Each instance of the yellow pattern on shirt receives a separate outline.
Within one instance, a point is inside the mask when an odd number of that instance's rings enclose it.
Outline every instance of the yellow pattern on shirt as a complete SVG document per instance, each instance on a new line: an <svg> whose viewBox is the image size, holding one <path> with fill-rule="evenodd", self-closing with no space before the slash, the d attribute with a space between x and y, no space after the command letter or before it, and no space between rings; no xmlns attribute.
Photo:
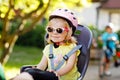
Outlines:
<svg viewBox="0 0 120 80"><path fill-rule="evenodd" d="M71 44L69 45L62 45L57 48L53 48L54 60L54 65L57 66L62 59L65 54L66 54L73 49L76 45L77 44ZM63 76L60 77L60 80L77 80L77 79L80 75L80 74L77 69L76 65L77 61L76 62L72 70ZM47 57L48 61L48 70L51 68L50 63L49 57L47 56L49 56L50 44L46 46L43 51L44 55ZM76 50L77 57L80 53L80 51L79 50L77 52ZM61 67L65 66L66 62L65 62L63 66Z"/></svg>

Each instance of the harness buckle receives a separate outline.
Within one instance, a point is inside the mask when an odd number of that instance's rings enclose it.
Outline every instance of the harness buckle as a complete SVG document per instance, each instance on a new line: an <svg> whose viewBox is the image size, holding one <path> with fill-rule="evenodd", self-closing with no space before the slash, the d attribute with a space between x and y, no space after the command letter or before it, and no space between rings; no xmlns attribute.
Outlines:
<svg viewBox="0 0 120 80"><path fill-rule="evenodd" d="M64 55L63 58L66 62L69 58L67 55Z"/></svg>
<svg viewBox="0 0 120 80"><path fill-rule="evenodd" d="M51 59L55 56L53 54L49 54L49 59Z"/></svg>

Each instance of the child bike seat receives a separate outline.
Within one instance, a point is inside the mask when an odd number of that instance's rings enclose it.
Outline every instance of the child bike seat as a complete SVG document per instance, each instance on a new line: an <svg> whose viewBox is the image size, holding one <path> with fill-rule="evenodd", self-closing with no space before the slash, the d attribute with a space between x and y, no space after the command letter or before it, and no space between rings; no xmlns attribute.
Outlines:
<svg viewBox="0 0 120 80"><path fill-rule="evenodd" d="M78 45L82 45L82 48L80 50L81 52L79 56L78 57L78 63L77 64L78 70L81 74L80 78L77 80L83 80L84 77L87 69L88 67L90 56L90 48L92 41L92 33L89 29L89 28L86 27L81 25L78 25L77 30L75 31L79 31L79 34L75 34L75 36L78 42Z"/></svg>
<svg viewBox="0 0 120 80"><path fill-rule="evenodd" d="M78 43L76 44L78 45L82 45L82 47L80 49L81 52L79 56L78 55L78 60L77 64L78 70L79 71L81 75L78 79L79 80L83 80L84 77L87 69L88 67L90 55L90 48L92 41L92 33L89 29L89 28L86 27L81 25L77 25L79 26L77 28L74 36L76 37ZM24 71L25 68L31 68L31 64L30 66L24 66L21 68L21 72ZM49 35L47 34L45 35L45 41L47 37L48 38ZM45 46L47 44L46 41L45 42Z"/></svg>

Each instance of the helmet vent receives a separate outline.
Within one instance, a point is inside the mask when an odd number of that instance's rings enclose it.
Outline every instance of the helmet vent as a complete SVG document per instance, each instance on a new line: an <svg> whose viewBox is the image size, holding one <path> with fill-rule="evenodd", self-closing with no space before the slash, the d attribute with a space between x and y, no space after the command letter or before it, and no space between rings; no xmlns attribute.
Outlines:
<svg viewBox="0 0 120 80"><path fill-rule="evenodd" d="M61 10L60 8L59 10Z"/></svg>
<svg viewBox="0 0 120 80"><path fill-rule="evenodd" d="M68 11L66 8L65 11Z"/></svg>
<svg viewBox="0 0 120 80"><path fill-rule="evenodd" d="M73 14L75 13L71 12L72 15L75 15Z"/></svg>
<svg viewBox="0 0 120 80"><path fill-rule="evenodd" d="M77 20L75 19L77 18L73 17L74 20Z"/></svg>

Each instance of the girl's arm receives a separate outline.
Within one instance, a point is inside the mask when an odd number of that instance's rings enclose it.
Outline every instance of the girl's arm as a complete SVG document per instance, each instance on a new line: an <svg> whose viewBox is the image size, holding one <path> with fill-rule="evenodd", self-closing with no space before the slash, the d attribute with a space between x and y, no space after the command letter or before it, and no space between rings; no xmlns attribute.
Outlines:
<svg viewBox="0 0 120 80"><path fill-rule="evenodd" d="M62 68L56 71L57 75L62 76L66 74L71 71L73 67L75 64L77 57L77 56L74 52L74 54L70 56L65 66Z"/></svg>
<svg viewBox="0 0 120 80"><path fill-rule="evenodd" d="M37 66L38 69L45 70L47 66L47 62L48 64L46 56L44 54L40 62Z"/></svg>

